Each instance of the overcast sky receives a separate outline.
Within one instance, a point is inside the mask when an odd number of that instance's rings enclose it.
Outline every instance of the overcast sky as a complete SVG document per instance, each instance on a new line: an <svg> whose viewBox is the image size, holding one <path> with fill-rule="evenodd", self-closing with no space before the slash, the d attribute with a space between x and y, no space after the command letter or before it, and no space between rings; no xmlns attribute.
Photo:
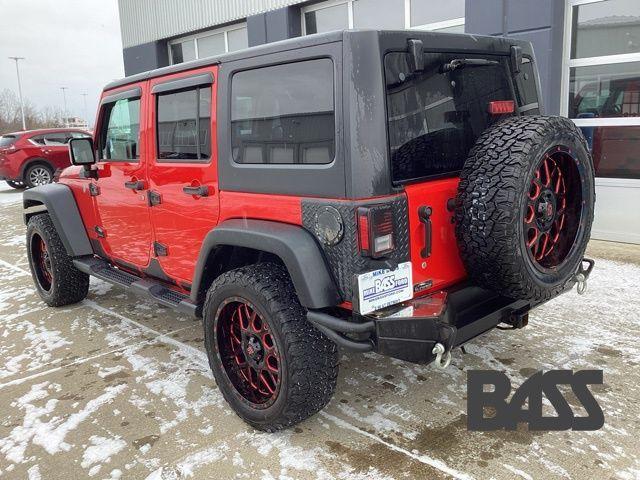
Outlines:
<svg viewBox="0 0 640 480"><path fill-rule="evenodd" d="M7 88L17 92L15 64L8 56L26 57L20 64L23 95L39 108L49 105L62 109L63 97L60 87L66 86L67 108L70 115L85 118L82 93L87 93L87 111L92 125L100 93L105 84L124 75L117 0L0 0L0 90Z"/></svg>

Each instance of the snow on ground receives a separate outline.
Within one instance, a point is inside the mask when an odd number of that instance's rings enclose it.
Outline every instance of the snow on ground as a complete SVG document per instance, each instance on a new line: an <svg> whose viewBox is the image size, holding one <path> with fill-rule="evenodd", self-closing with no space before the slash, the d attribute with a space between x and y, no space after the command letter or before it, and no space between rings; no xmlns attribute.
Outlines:
<svg viewBox="0 0 640 480"><path fill-rule="evenodd" d="M445 371L370 354L342 354L339 381L334 400L321 413L294 428L274 434L257 432L239 420L226 404L212 379L203 345L202 325L170 310L93 279L88 299L78 305L55 309L47 308L34 293L24 252L19 193L0 190L0 382L0 478L148 478L152 479L223 478L382 480L413 478L618 478L626 480L640 478L638 403L640 399L640 295L640 261L619 261L629 255L640 258L640 247L616 247L615 261L599 257L585 297L571 291L532 312L529 327L513 332L492 331L468 344L466 356L456 350L453 364ZM598 432L468 432L466 428L466 376L469 369L496 369L504 371L516 387L538 369L604 369L604 384L591 388L605 413L605 426ZM582 411L568 392L566 396L577 413Z"/></svg>
<svg viewBox="0 0 640 480"><path fill-rule="evenodd" d="M22 194L23 190L14 189L7 184L3 181L0 181L0 205L11 204L21 202L22 198Z"/></svg>

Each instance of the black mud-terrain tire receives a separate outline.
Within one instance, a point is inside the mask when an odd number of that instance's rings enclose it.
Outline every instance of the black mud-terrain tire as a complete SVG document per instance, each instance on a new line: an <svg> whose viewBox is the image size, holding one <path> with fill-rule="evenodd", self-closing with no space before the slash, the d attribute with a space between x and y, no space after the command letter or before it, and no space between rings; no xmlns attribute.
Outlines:
<svg viewBox="0 0 640 480"><path fill-rule="evenodd" d="M76 303L82 300L87 296L89 284L89 276L76 268L72 263L72 259L68 254L48 214L39 214L30 218L27 227L27 253L32 276L37 290L40 296L47 305L57 307ZM40 242L44 242L47 251L50 280L44 278L43 267L40 261Z"/></svg>
<svg viewBox="0 0 640 480"><path fill-rule="evenodd" d="M8 180L6 182L11 188L18 189L25 189L26 187L25 183L20 181Z"/></svg>
<svg viewBox="0 0 640 480"><path fill-rule="evenodd" d="M584 136L571 120L561 117L524 116L512 117L489 128L481 135L470 152L461 173L455 212L457 240L460 254L471 280L478 285L513 298L537 301L546 301L574 284L573 279L582 259L590 236L595 200L593 162ZM556 166L562 165L569 171L563 178L565 205L572 205L570 212L555 228L548 240L558 231L569 232L554 254L558 257L556 264L551 260L538 261L532 249L536 247L538 215L548 215L551 222L561 209L560 202L552 208L545 205L535 205L531 199L541 195L539 188L551 188L534 185L536 179L541 186L540 167L557 151L560 156ZM534 217L532 229L527 223L532 213ZM546 242L541 251L545 252ZM555 185L555 180L548 184Z"/></svg>
<svg viewBox="0 0 640 480"><path fill-rule="evenodd" d="M300 422L320 411L331 399L335 391L338 372L338 354L336 345L311 325L306 318L306 310L300 305L294 288L287 272L281 265L273 263L259 263L227 272L219 276L208 290L203 311L205 344L210 365L217 384L226 400L237 414L246 422L257 429L271 432L287 428ZM231 381L220 355L219 314L231 298L242 298L251 303L267 323L279 351L281 370L279 393L269 406L259 409L244 397Z"/></svg>
<svg viewBox="0 0 640 480"><path fill-rule="evenodd" d="M53 168L49 164L39 161L31 165L25 170L24 177L25 184L28 188L32 188L53 182L54 174ZM42 179L43 183L39 183L37 179Z"/></svg>

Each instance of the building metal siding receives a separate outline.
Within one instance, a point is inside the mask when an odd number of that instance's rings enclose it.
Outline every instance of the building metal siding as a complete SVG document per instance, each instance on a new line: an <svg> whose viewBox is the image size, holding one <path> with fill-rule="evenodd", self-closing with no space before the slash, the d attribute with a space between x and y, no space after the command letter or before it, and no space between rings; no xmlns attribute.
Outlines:
<svg viewBox="0 0 640 480"><path fill-rule="evenodd" d="M118 0L121 31L123 47L126 48L180 35L246 18L247 16L304 2L303 0L144 0Z"/></svg>

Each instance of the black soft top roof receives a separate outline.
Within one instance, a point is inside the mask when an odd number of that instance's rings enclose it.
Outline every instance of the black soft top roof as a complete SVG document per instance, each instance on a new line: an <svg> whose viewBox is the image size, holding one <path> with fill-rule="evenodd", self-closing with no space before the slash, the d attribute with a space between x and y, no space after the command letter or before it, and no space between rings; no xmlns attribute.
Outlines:
<svg viewBox="0 0 640 480"><path fill-rule="evenodd" d="M266 44L216 56L182 63L140 73L110 83L104 87L105 91L113 89L137 82L166 75L217 64L269 54L329 43L343 41L346 35L357 37L362 36L364 41L368 41L373 31L378 35L381 46L394 49L400 44L405 44L407 38L420 38L426 40L425 48L440 50L452 50L477 51L497 53L508 53L510 45L517 44L523 46L524 53L529 53L531 50L530 43L508 38L484 36L467 34L456 34L436 32L412 30L389 31L383 30L344 30L298 37Z"/></svg>
<svg viewBox="0 0 640 480"><path fill-rule="evenodd" d="M303 36L266 44L220 55L186 62L144 72L117 80L104 86L105 91L132 83L171 74L230 61L258 56L272 53L328 43L342 41L342 30L333 32Z"/></svg>

